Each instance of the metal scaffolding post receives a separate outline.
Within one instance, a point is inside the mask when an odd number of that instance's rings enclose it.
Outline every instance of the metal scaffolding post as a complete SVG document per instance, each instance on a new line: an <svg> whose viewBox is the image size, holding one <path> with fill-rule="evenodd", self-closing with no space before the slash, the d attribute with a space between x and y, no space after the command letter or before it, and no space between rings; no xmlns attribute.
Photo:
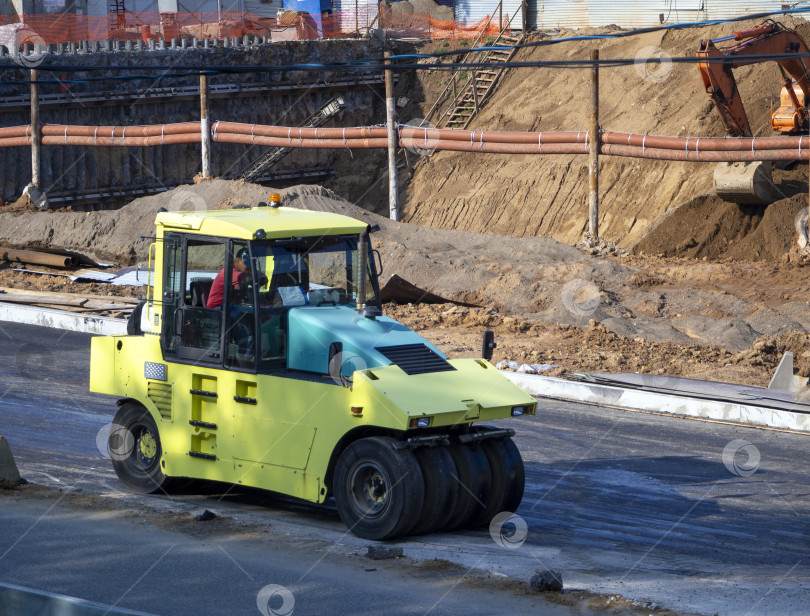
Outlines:
<svg viewBox="0 0 810 616"><path fill-rule="evenodd" d="M386 115L386 120L388 144L389 182L389 210L391 220L399 221L398 198L398 184L396 154L397 150L397 133L395 103L393 89L393 72L387 67L385 73ZM383 54L387 61L391 54L388 50Z"/></svg>

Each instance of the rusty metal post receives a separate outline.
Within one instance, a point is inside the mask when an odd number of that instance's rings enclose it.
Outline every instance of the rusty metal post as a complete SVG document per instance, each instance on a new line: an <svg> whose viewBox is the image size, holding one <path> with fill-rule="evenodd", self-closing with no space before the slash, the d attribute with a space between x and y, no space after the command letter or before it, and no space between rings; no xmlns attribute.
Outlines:
<svg viewBox="0 0 810 616"><path fill-rule="evenodd" d="M202 178L211 178L210 162L211 158L211 133L209 125L208 108L208 97L209 93L208 82L208 76L204 73L200 73L200 110L201 120L200 124L201 136L202 175Z"/></svg>
<svg viewBox="0 0 810 616"><path fill-rule="evenodd" d="M393 88L393 73L389 68L385 68L386 121L388 144L389 182L389 212L391 220L399 221L398 198L398 182L396 157L397 147L397 130L395 104ZM391 54L389 51L385 51L384 56L387 61Z"/></svg>
<svg viewBox="0 0 810 616"><path fill-rule="evenodd" d="M591 94L591 118L589 136L589 233L593 239L598 239L599 234L598 223L599 194L598 183L599 149L600 145L599 126L599 51L594 49L591 53L592 69Z"/></svg>
<svg viewBox="0 0 810 616"><path fill-rule="evenodd" d="M526 0L521 1L521 14L522 20L521 18L522 28L522 34L525 38L527 29L527 16L526 11L527 5Z"/></svg>
<svg viewBox="0 0 810 616"><path fill-rule="evenodd" d="M41 132L39 114L39 108L38 85L36 82L38 78L38 71L35 67L30 70L30 112L31 134L31 152L32 172L31 185L37 189L41 189L41 159L40 155L41 141Z"/></svg>

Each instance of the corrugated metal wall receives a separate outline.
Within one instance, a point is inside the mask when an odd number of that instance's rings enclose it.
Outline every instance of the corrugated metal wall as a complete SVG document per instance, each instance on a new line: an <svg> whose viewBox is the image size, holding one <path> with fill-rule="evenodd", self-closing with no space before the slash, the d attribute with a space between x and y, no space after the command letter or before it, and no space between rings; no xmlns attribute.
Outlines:
<svg viewBox="0 0 810 616"><path fill-rule="evenodd" d="M183 12L200 12L205 13L216 12L218 3L221 11L230 10L240 11L244 10L245 0L212 0L197 0L193 2L189 0L177 0L178 7L178 11ZM159 0L126 0L126 7L127 11L138 12L159 11Z"/></svg>
<svg viewBox="0 0 810 616"><path fill-rule="evenodd" d="M528 23L531 29L575 28L604 26L613 24L626 28L635 28L655 26L661 24L659 16L663 14L665 24L729 18L750 14L781 10L783 2L779 0L626 0L619 2L612 0L529 0Z"/></svg>
<svg viewBox="0 0 810 616"><path fill-rule="evenodd" d="M283 9L283 0L274 0L271 2L252 1L246 0L245 5L245 11L254 15L261 17L275 18L279 9Z"/></svg>
<svg viewBox="0 0 810 616"><path fill-rule="evenodd" d="M707 14L709 19L727 19L747 14L751 14L782 10L782 7L789 5L792 9L796 4L806 5L806 3L782 0L759 0L755 1L729 0L725 1L711 0L708 4Z"/></svg>
<svg viewBox="0 0 810 616"><path fill-rule="evenodd" d="M498 0L456 0L454 8L454 17L456 21L462 22L473 23L489 16L493 16L493 20L497 25L498 15ZM517 16L512 21L512 28L517 29L522 28L522 17L520 14L521 0L503 0L502 12L504 25L518 12Z"/></svg>
<svg viewBox="0 0 810 616"><path fill-rule="evenodd" d="M340 15L340 30L345 33L363 32L371 26L377 16L378 10L378 5L376 0L333 0L332 5L333 12Z"/></svg>

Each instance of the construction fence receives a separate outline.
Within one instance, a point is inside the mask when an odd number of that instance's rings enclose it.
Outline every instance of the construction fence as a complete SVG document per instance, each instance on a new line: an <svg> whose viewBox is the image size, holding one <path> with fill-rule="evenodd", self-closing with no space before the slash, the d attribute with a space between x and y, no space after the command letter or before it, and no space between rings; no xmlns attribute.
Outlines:
<svg viewBox="0 0 810 616"><path fill-rule="evenodd" d="M266 42L344 37L365 34L371 29L384 29L391 36L441 40L476 39L480 36L498 36L498 25L484 18L472 23L436 20L428 13L401 14L383 6L367 4L351 10L315 15L291 11L280 13L277 18L262 17L239 11L225 11L209 13L120 12L98 17L67 13L46 15L25 15L21 22L17 16L0 16L0 45L44 45L66 43L117 41L151 41L214 40L230 38L258 37Z"/></svg>

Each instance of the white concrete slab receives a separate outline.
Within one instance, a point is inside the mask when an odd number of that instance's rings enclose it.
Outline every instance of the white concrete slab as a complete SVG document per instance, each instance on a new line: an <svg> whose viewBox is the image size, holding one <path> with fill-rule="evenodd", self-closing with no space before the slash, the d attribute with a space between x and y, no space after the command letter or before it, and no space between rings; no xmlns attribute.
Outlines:
<svg viewBox="0 0 810 616"><path fill-rule="evenodd" d="M0 321L41 326L78 332L100 335L126 335L127 320L86 315L59 310L16 305L0 302Z"/></svg>
<svg viewBox="0 0 810 616"><path fill-rule="evenodd" d="M797 409L795 404L784 404L795 408L780 408L769 398L767 406L759 405L745 393L738 402L724 395L718 400L705 398L705 388L711 389L712 382L703 381L703 397L693 397L685 393L665 393L632 387L626 387L569 380L547 376L504 372L504 375L533 396L613 406L623 408L736 423L748 426L757 426L805 432L810 433L810 413ZM718 389L727 389L730 384L717 383ZM763 392L774 392L763 388Z"/></svg>

